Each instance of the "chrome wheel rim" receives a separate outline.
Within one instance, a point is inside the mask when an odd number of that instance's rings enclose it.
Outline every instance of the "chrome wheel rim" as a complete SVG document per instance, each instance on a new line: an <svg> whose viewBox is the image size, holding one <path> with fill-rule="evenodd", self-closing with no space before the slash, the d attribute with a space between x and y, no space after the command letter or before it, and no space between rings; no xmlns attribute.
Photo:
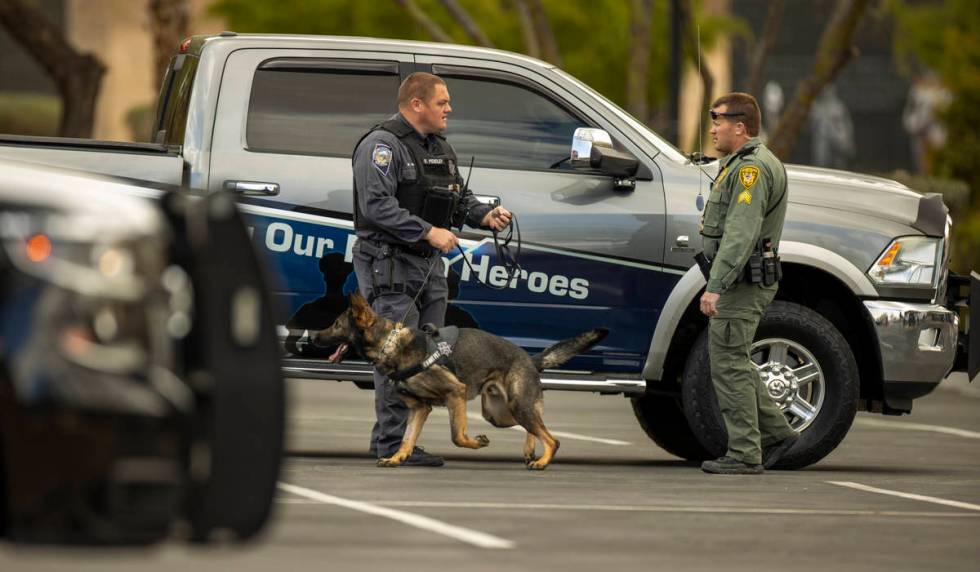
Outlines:
<svg viewBox="0 0 980 572"><path fill-rule="evenodd" d="M751 358L759 372L763 383L769 395L786 416L792 428L799 432L811 425L818 415L822 407L826 392L826 381L820 365L811 352L795 341L781 338L769 338L754 342L751 351Z"/></svg>

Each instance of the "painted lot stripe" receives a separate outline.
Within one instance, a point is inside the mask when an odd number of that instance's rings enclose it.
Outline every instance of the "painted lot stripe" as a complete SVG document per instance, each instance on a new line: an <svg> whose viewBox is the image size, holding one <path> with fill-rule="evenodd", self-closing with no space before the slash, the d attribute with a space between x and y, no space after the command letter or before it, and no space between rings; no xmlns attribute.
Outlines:
<svg viewBox="0 0 980 572"><path fill-rule="evenodd" d="M446 536L481 548L504 549L511 549L516 545L511 541L473 530L448 524L434 519L390 508L382 507L375 504L342 498L286 483L281 482L277 485L283 491L321 503L339 506L366 513L387 518L418 528Z"/></svg>
<svg viewBox="0 0 980 572"><path fill-rule="evenodd" d="M860 417L855 420L855 424L863 426L881 428L903 430L923 431L939 433L974 439L980 439L980 432L976 432L967 430L937 425L924 424L882 420Z"/></svg>
<svg viewBox="0 0 980 572"><path fill-rule="evenodd" d="M585 441L617 446L627 446L632 445L632 443L620 440L596 437L574 433L549 430L554 436L567 439ZM486 421L480 414L474 413L467 413L467 417L471 420L478 421L486 423ZM526 433L525 429L519 426L509 427L509 429L517 431L523 434ZM445 412L447 416L449 412Z"/></svg>
<svg viewBox="0 0 980 572"><path fill-rule="evenodd" d="M768 507L698 507L643 505L629 506L572 504L566 505L522 503L458 502L399 501L375 501L371 504L387 506L421 508L515 510L629 512L671 513L730 514L839 516L877 516L939 518L980 518L980 514L957 512L918 511L900 511L829 509L803 509ZM279 504L313 504L313 501L298 499L276 499Z"/></svg>
<svg viewBox="0 0 980 572"><path fill-rule="evenodd" d="M827 483L835 485L854 489L869 492L893 496L959 508L976 511L980 511L980 505L928 496L883 489L848 481L826 481Z"/></svg>

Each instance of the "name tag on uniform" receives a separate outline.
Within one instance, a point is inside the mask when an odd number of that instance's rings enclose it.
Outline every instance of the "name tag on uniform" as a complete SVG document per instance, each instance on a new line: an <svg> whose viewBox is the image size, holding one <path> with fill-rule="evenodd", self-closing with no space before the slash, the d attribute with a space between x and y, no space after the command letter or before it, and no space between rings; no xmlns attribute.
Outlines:
<svg viewBox="0 0 980 572"><path fill-rule="evenodd" d="M445 163L445 159L439 158L423 158L423 163L426 165L441 165Z"/></svg>

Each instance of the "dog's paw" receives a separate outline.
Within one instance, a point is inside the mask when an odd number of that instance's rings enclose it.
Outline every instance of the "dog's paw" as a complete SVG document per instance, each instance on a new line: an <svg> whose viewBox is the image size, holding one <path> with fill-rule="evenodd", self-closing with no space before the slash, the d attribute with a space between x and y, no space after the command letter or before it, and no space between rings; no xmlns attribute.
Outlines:
<svg viewBox="0 0 980 572"><path fill-rule="evenodd" d="M402 463L394 459L394 457L390 457L388 458L379 458L377 462L377 467L397 467Z"/></svg>
<svg viewBox="0 0 980 572"><path fill-rule="evenodd" d="M529 465L534 462L537 461L538 458L532 454L528 456L525 456L523 460L524 460L525 465Z"/></svg>
<svg viewBox="0 0 980 572"><path fill-rule="evenodd" d="M537 460L532 460L525 465L528 470L544 470L548 465L547 463L543 463Z"/></svg>
<svg viewBox="0 0 980 572"><path fill-rule="evenodd" d="M478 443L477 448L482 448L487 446L491 443L488 437L484 435L477 435L474 440Z"/></svg>

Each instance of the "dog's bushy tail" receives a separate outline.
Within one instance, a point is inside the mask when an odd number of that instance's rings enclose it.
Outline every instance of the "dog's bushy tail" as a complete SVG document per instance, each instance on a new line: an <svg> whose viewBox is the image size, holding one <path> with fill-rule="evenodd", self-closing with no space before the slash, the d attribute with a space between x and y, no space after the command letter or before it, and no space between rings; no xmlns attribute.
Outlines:
<svg viewBox="0 0 980 572"><path fill-rule="evenodd" d="M606 337L610 331L606 328L597 328L559 342L547 348L540 353L532 357L535 366L538 371L555 368L566 362L576 355L584 352L590 349Z"/></svg>

